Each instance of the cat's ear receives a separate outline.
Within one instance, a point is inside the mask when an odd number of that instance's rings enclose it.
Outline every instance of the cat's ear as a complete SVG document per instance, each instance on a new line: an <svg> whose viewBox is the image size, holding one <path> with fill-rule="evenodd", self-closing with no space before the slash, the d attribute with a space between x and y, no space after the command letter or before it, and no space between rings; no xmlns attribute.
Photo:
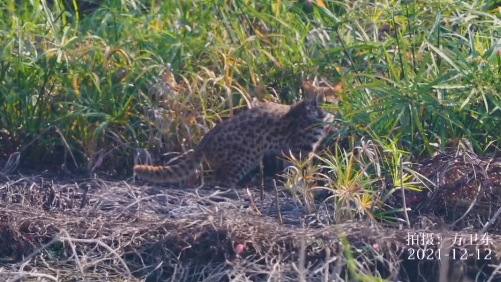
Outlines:
<svg viewBox="0 0 501 282"><path fill-rule="evenodd" d="M317 106L319 106L323 104L324 102L325 104L326 99L325 94L323 92L319 92L317 93L316 94L315 101Z"/></svg>
<svg viewBox="0 0 501 282"><path fill-rule="evenodd" d="M315 88L310 82L306 81L302 81L302 87L305 93L305 98L308 100L312 100L316 97L316 93Z"/></svg>
<svg viewBox="0 0 501 282"><path fill-rule="evenodd" d="M332 88L331 88L326 91L322 93L325 95L325 103L334 104L332 105L338 106L339 104L340 97L339 93L336 89Z"/></svg>
<svg viewBox="0 0 501 282"><path fill-rule="evenodd" d="M313 84L308 81L302 81L302 87L305 93L305 98L306 100L319 105L323 103L328 103L338 105L339 99L339 94L343 91L343 87L341 82L332 85L331 83L323 82L324 86L317 85L316 80L313 83Z"/></svg>

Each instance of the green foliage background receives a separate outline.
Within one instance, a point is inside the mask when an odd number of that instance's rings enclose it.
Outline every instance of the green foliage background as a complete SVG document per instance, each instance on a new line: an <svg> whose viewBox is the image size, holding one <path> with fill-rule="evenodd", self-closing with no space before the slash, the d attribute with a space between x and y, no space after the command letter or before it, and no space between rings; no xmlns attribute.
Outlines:
<svg viewBox="0 0 501 282"><path fill-rule="evenodd" d="M181 146L191 147L233 107L250 103L258 85L266 85L265 98L289 103L298 97L298 79L311 79L318 74L331 81L342 81L344 88L341 110L345 122L364 136L388 140L415 158L432 155L435 143L444 146L462 138L468 139L480 155L498 146L501 139L500 50L500 13L493 1L318 1L220 1L170 1L104 0L96 10L75 12L75 7L85 7L85 2L73 1L60 2L7 0L0 3L0 81L0 153L3 159L19 151L24 165L62 165L92 168L101 158L100 169L130 174L136 147L148 148L155 153L180 150ZM172 66L175 79L183 88L162 103L152 95L152 86L165 85L162 73L168 64ZM275 94L286 87L290 88L290 96Z"/></svg>

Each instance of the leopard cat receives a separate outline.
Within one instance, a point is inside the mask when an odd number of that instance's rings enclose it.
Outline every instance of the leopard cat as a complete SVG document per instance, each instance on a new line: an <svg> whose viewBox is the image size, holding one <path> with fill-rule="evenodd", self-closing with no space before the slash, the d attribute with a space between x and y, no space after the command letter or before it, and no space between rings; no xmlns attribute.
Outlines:
<svg viewBox="0 0 501 282"><path fill-rule="evenodd" d="M303 82L306 98L291 105L286 105L270 102L264 102L220 123L204 135L197 147L182 154L169 166L135 165L133 169L134 173L142 179L156 183L173 183L182 181L194 175L201 162L205 161L214 173L215 180L222 186L235 189L241 179L254 168L258 166L263 156L267 154L291 154L296 158L305 156L314 151L329 132L329 126L335 119L333 114L325 112L320 106L324 103L338 105L338 89L330 87L313 87L309 82Z"/></svg>

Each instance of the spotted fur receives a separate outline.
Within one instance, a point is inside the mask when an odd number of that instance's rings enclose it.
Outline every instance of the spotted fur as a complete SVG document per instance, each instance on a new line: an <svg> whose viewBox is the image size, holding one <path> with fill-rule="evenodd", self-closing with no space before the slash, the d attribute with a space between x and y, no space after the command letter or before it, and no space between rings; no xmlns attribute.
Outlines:
<svg viewBox="0 0 501 282"><path fill-rule="evenodd" d="M329 102L337 105L338 98L336 89L332 88L313 87L306 83L304 87L307 98L292 105L285 105L268 102L262 103L217 125L204 136L197 147L186 152L176 159L175 164L164 166L134 165L134 173L141 178L150 181L160 183L166 182L170 183L182 181L195 174L197 168L204 160L214 172L216 180L221 184L234 188L245 175L258 165L264 155L270 153L291 152L295 157L304 156L315 150L328 133L322 126L334 122L334 116L320 109L322 103Z"/></svg>

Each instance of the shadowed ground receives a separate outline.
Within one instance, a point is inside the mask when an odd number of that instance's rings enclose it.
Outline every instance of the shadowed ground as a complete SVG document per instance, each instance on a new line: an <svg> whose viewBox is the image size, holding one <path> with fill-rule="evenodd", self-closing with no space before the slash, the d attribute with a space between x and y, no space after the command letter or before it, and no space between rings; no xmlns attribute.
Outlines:
<svg viewBox="0 0 501 282"><path fill-rule="evenodd" d="M481 233L472 229L465 231L446 231L448 216L410 214L413 230L397 225L356 221L328 226L331 212L326 207L311 215L307 215L302 206L285 193L266 192L263 201L257 188L222 194L213 189L183 189L162 187L140 186L131 182L83 178L71 179L49 176L3 177L0 187L0 250L1 262L0 275L4 281L22 281L18 278L44 278L48 281L114 281L204 281L331 281L325 279L351 275L346 267L348 254L353 260L352 269L356 275L374 275L393 281L439 281L440 274L451 281L467 281L453 277L463 276L480 281L501 281L494 270L499 264L501 236ZM428 211L433 201L442 206L450 203L452 197L435 197L428 201L418 194L418 205L426 204ZM480 157L471 155L444 154L434 159L450 162L455 158L481 161ZM485 216L484 205L471 210L464 218ZM421 163L422 174L430 170L430 159ZM462 181L462 189L468 189L468 182ZM470 179L466 169L460 172ZM496 224L490 229L498 234ZM343 245L343 238L351 247ZM450 199L444 204L444 198Z"/></svg>

